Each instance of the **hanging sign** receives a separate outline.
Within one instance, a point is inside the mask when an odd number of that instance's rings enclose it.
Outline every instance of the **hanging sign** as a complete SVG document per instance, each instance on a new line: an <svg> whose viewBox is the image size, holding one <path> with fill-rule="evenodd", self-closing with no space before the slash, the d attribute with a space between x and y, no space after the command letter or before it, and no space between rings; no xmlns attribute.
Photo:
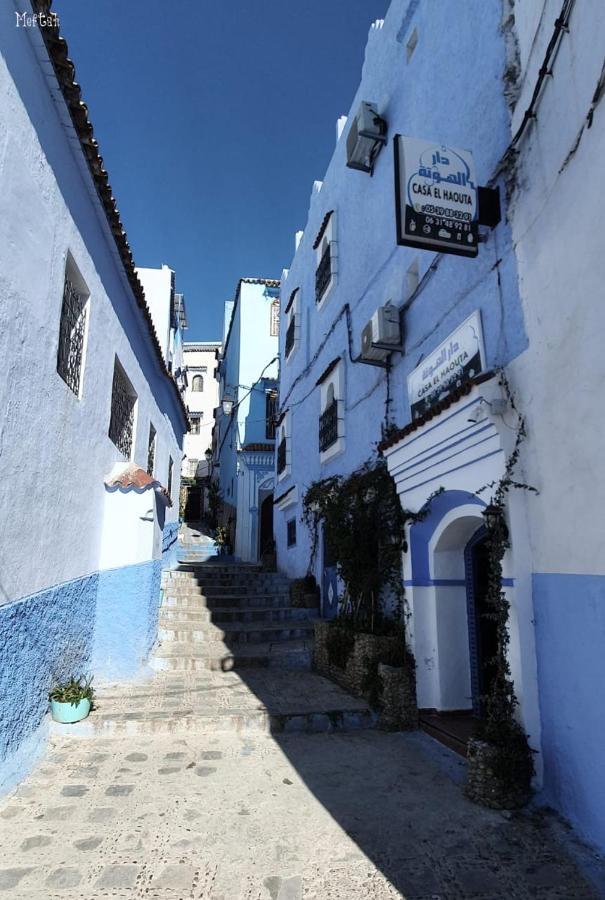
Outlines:
<svg viewBox="0 0 605 900"><path fill-rule="evenodd" d="M279 336L280 311L280 303L278 298L271 303L270 322L270 336Z"/></svg>
<svg viewBox="0 0 605 900"><path fill-rule="evenodd" d="M485 367L485 356L481 324L480 311L475 311L431 354L423 360L421 364L409 374L407 380L408 394L411 406L412 420L417 419L438 401L443 399L466 381L478 375Z"/></svg>
<svg viewBox="0 0 605 900"><path fill-rule="evenodd" d="M398 244L473 257L478 254L478 192L472 152L413 138L395 135L395 182Z"/></svg>

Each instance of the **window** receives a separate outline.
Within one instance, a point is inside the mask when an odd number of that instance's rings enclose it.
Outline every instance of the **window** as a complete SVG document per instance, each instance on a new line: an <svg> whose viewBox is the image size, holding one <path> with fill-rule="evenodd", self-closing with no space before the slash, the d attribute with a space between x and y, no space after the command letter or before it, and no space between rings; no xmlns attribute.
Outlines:
<svg viewBox="0 0 605 900"><path fill-rule="evenodd" d="M192 391L197 392L203 392L204 386L204 380L202 374L195 374L192 380Z"/></svg>
<svg viewBox="0 0 605 900"><path fill-rule="evenodd" d="M287 546L291 547L296 545L296 519L292 519L288 521L286 526L287 530Z"/></svg>
<svg viewBox="0 0 605 900"><path fill-rule="evenodd" d="M168 476L167 491L171 499L172 495L173 470L173 461L172 457L169 457L168 472Z"/></svg>
<svg viewBox="0 0 605 900"><path fill-rule="evenodd" d="M319 446L320 452L324 452L335 444L338 438L338 404L334 397L334 387L330 383L328 391L327 404L320 417L319 432Z"/></svg>
<svg viewBox="0 0 605 900"><path fill-rule="evenodd" d="M133 442L135 410L137 395L116 356L114 364L114 370L112 388L110 426L109 424L109 437L124 456L130 458Z"/></svg>
<svg viewBox="0 0 605 900"><path fill-rule="evenodd" d="M278 446L277 457L277 469L278 475L284 473L286 466L286 452L287 450L285 433L284 435L283 433L280 442Z"/></svg>
<svg viewBox="0 0 605 900"><path fill-rule="evenodd" d="M275 439L276 430L277 404L277 393L274 391L266 391L266 439L273 440Z"/></svg>
<svg viewBox="0 0 605 900"><path fill-rule="evenodd" d="M314 245L316 256L315 294L317 306L321 306L336 283L337 265L337 246L335 238L335 213L332 211L326 214Z"/></svg>
<svg viewBox="0 0 605 900"><path fill-rule="evenodd" d="M293 354L299 342L300 323L300 292L297 287L291 294L285 310L286 320L287 321L285 343L284 351L286 360L289 360Z"/></svg>
<svg viewBox="0 0 605 900"><path fill-rule="evenodd" d="M149 434L148 449L147 472L150 476L153 476L154 471L156 444L156 431L153 425L150 422Z"/></svg>
<svg viewBox="0 0 605 900"><path fill-rule="evenodd" d="M191 426L190 433L194 435L200 434L201 424L201 416L197 415L191 417Z"/></svg>
<svg viewBox="0 0 605 900"><path fill-rule="evenodd" d="M320 386L320 409L318 434L319 442L320 462L324 463L345 450L345 440L344 363L342 358L338 358L332 361L318 382Z"/></svg>
<svg viewBox="0 0 605 900"><path fill-rule="evenodd" d="M83 367L86 330L88 291L71 258L68 256L65 272L59 334L59 340L57 356L57 372L76 396L80 396L81 383Z"/></svg>

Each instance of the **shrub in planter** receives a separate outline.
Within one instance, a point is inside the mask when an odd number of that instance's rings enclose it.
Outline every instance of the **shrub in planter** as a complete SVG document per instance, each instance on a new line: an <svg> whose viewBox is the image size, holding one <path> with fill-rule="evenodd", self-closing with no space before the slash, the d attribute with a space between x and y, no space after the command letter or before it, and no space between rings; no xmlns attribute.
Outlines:
<svg viewBox="0 0 605 900"><path fill-rule="evenodd" d="M468 768L465 793L468 798L487 807L498 809L515 809L526 805L531 795L531 782L534 771L532 755L523 729L517 723L512 723L498 735L497 739L486 740L479 737L471 738L468 744L467 753ZM482 734L489 734L489 729Z"/></svg>
<svg viewBox="0 0 605 900"><path fill-rule="evenodd" d="M94 698L94 691L92 687L92 676L88 677L83 675L78 677L72 676L66 681L57 683L50 691L49 698L51 705L51 713L53 720L62 723L74 723L85 718L91 710Z"/></svg>
<svg viewBox="0 0 605 900"><path fill-rule="evenodd" d="M311 608L315 609L319 607L320 597L319 589L314 576L308 575L303 578L295 579L290 583L290 592L291 606L299 608Z"/></svg>

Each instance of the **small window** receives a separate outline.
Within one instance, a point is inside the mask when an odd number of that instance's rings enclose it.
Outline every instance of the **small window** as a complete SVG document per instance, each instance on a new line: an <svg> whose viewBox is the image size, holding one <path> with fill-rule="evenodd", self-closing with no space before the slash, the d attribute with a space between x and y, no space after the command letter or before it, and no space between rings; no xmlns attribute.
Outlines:
<svg viewBox="0 0 605 900"><path fill-rule="evenodd" d="M266 394L266 439L273 440L275 439L276 430L277 402L277 393L274 391L268 391Z"/></svg>
<svg viewBox="0 0 605 900"><path fill-rule="evenodd" d="M287 522L287 546L292 547L296 545L296 519L292 519Z"/></svg>
<svg viewBox="0 0 605 900"><path fill-rule="evenodd" d="M194 435L200 434L201 424L201 419L200 415L195 417L192 417L191 422L191 428L190 433Z"/></svg>
<svg viewBox="0 0 605 900"><path fill-rule="evenodd" d="M324 218L317 237L313 246L316 254L315 291L316 305L320 307L336 284L337 268L336 216L335 211L330 211Z"/></svg>
<svg viewBox="0 0 605 900"><path fill-rule="evenodd" d="M167 491L171 499L172 495L173 470L173 466L174 466L172 457L169 457L168 472L168 476Z"/></svg>
<svg viewBox="0 0 605 900"><path fill-rule="evenodd" d="M114 371L112 387L111 408L109 431L109 437L118 449L125 457L130 458L133 444L135 411L137 395L116 356L114 364Z"/></svg>
<svg viewBox="0 0 605 900"><path fill-rule="evenodd" d="M150 476L153 476L154 472L156 444L156 431L153 425L150 423L148 447L148 452L147 471Z"/></svg>
<svg viewBox="0 0 605 900"><path fill-rule="evenodd" d="M68 257L65 270L57 358L57 372L76 396L80 396L81 381L83 368L86 330L88 292L84 283L70 257Z"/></svg>
<svg viewBox="0 0 605 900"><path fill-rule="evenodd" d="M286 469L287 455L287 445L285 431L283 428L282 430L277 452L277 471L278 475L282 474Z"/></svg>
<svg viewBox="0 0 605 900"><path fill-rule="evenodd" d="M192 391L197 392L203 392L204 386L204 380L202 375L196 374L192 380Z"/></svg>

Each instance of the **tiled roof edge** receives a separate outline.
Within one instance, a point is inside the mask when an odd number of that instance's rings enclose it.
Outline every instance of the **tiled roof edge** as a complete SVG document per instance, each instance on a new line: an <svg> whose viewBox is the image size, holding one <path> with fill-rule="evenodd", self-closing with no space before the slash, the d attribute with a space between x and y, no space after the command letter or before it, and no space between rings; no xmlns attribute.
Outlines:
<svg viewBox="0 0 605 900"><path fill-rule="evenodd" d="M378 450L382 452L391 447L422 427L436 416L439 415L464 396L469 394L473 387L492 379L496 373L490 370L467 381L442 400L437 402L421 416L402 428L398 429L378 445Z"/></svg>
<svg viewBox="0 0 605 900"><path fill-rule="evenodd" d="M188 421L187 409L174 379L167 368L147 304L143 288L135 270L134 260L110 185L108 173L104 167L86 105L83 101L80 86L75 79L75 66L68 55L68 44L60 34L58 18L49 17L45 26L39 28L43 40L80 144L128 280L137 304L143 313L161 369L172 385L185 421ZM30 0L35 13L48 15L52 4L52 0Z"/></svg>
<svg viewBox="0 0 605 900"><path fill-rule="evenodd" d="M318 248L324 233L327 227L330 218L333 214L335 210L329 210L325 215L314 243L313 248L314 250Z"/></svg>

